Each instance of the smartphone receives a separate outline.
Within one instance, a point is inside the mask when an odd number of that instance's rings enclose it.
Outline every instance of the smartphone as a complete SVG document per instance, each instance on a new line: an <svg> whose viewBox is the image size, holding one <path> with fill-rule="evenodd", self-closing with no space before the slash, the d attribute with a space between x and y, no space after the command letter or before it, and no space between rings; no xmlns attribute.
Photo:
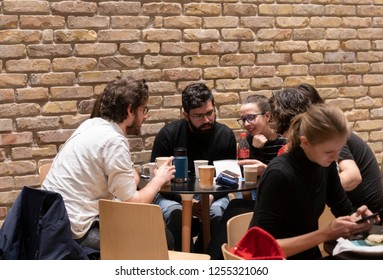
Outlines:
<svg viewBox="0 0 383 280"><path fill-rule="evenodd" d="M229 170L225 170L220 173L223 173L228 176L234 178L238 178L239 176L240 175Z"/></svg>
<svg viewBox="0 0 383 280"><path fill-rule="evenodd" d="M372 219L378 216L380 214L377 212L375 213L374 213L370 215L363 217L360 219L355 222L359 224L371 219Z"/></svg>

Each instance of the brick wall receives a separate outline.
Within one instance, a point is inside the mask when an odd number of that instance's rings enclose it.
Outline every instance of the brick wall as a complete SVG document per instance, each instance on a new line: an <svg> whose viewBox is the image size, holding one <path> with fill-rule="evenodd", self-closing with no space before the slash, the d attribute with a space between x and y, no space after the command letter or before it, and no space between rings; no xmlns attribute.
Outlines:
<svg viewBox="0 0 383 280"><path fill-rule="evenodd" d="M142 136L131 136L130 140L134 162L139 165L148 161L156 132L167 122L181 117L180 91L189 83L203 80L213 89L216 99L219 120L225 123L238 133L240 129L235 120L242 99L253 92L269 96L272 90L307 82L316 86L328 103L334 103L344 110L355 131L373 148L379 161L382 157L383 121L383 0L217 0L195 1L191 0L169 1L148 0L142 1L32 1L2 0L0 7L0 225L23 185L38 187L39 183L37 170L40 165L51 160L76 127L88 117L95 98L102 90L107 82L119 75L147 79L150 90L150 117L143 127Z"/></svg>

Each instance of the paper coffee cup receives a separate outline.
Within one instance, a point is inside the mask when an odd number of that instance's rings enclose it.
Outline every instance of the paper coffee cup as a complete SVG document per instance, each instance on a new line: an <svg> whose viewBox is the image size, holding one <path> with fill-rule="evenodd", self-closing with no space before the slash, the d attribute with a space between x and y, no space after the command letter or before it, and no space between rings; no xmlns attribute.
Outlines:
<svg viewBox="0 0 383 280"><path fill-rule="evenodd" d="M258 169L258 165L244 165L243 168L244 174L244 178L246 183L256 183L257 181Z"/></svg>
<svg viewBox="0 0 383 280"><path fill-rule="evenodd" d="M199 168L200 184L201 188L209 188L213 187L214 183L215 167L212 165L201 165L197 168Z"/></svg>
<svg viewBox="0 0 383 280"><path fill-rule="evenodd" d="M163 164L170 158L168 157L158 157L155 159L156 165L157 163L157 168L158 168Z"/></svg>
<svg viewBox="0 0 383 280"><path fill-rule="evenodd" d="M155 160L157 167L158 168L164 164L169 158L170 157L157 157ZM170 181L168 182L163 185L168 186L172 183Z"/></svg>

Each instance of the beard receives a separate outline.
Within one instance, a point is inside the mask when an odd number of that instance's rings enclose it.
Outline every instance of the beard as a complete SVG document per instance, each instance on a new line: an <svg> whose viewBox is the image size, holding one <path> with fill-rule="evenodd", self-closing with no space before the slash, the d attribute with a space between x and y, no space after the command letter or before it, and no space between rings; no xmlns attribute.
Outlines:
<svg viewBox="0 0 383 280"><path fill-rule="evenodd" d="M138 121L138 118L136 116L132 125L126 127L126 134L129 135L141 135L141 125Z"/></svg>
<svg viewBox="0 0 383 280"><path fill-rule="evenodd" d="M214 120L207 123L203 124L202 125L198 127L194 125L190 120L189 122L189 126L192 132L198 135L204 135L212 133L214 129L215 119L214 117Z"/></svg>

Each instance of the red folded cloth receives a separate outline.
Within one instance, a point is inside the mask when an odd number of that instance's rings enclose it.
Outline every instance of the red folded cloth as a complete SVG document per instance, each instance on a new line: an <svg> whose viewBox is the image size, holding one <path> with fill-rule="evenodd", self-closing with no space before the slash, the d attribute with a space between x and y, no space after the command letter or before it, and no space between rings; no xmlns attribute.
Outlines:
<svg viewBox="0 0 383 280"><path fill-rule="evenodd" d="M285 144L285 145L281 147L278 151L277 156L279 156L283 154L287 151L287 144Z"/></svg>
<svg viewBox="0 0 383 280"><path fill-rule="evenodd" d="M283 251L277 242L274 237L264 230L258 227L254 226L248 230L241 240L238 242L236 247L229 248L232 253L241 257L248 260L262 260L260 259L269 260L276 260L287 259Z"/></svg>

